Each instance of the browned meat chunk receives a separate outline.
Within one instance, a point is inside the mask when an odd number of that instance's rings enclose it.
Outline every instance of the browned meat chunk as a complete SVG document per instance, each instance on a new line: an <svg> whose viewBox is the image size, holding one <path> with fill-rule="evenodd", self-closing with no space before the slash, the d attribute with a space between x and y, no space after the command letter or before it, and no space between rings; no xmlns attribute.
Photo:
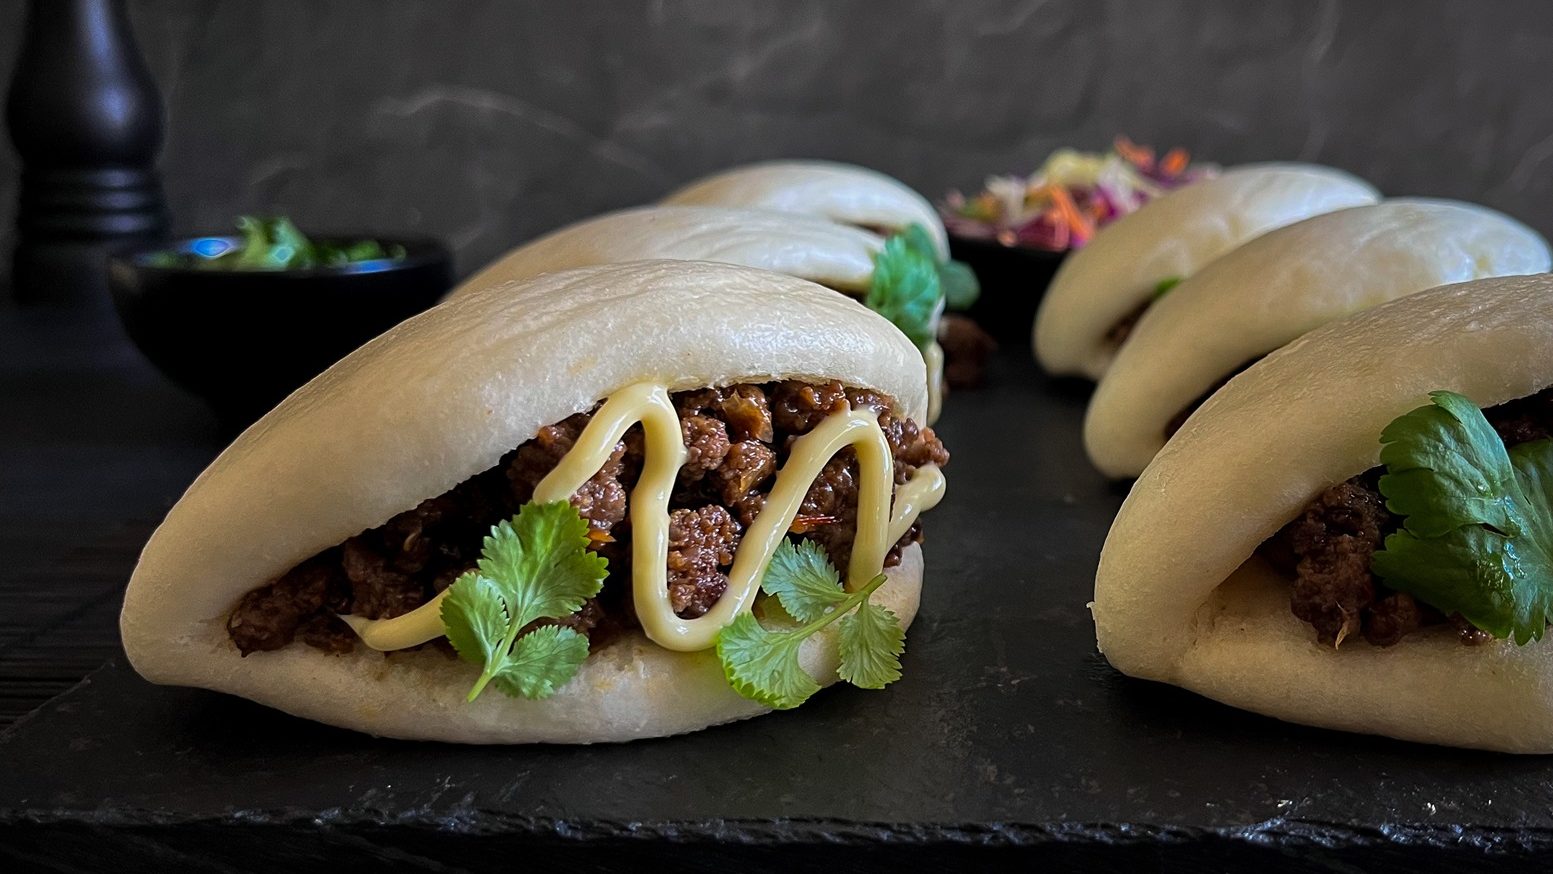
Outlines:
<svg viewBox="0 0 1553 874"><path fill-rule="evenodd" d="M1118 348L1125 343L1136 326L1155 299L1151 296L1117 320L1107 332L1104 339L1111 348Z"/></svg>
<svg viewBox="0 0 1553 874"><path fill-rule="evenodd" d="M812 383L788 381L777 384L769 394L772 422L776 430L792 435L806 434L832 413L840 410L845 400L844 390L840 382Z"/></svg>
<svg viewBox="0 0 1553 874"><path fill-rule="evenodd" d="M412 576L393 570L388 558L371 541L379 538L370 533L347 540L342 546L343 566L347 577L351 582L353 612L371 619L386 618L404 614L420 606L426 600L423 585Z"/></svg>
<svg viewBox="0 0 1553 874"><path fill-rule="evenodd" d="M944 379L949 386L955 388L976 388L984 383L988 359L997 349L997 342L969 317L947 312L942 318L938 340L944 351Z"/></svg>
<svg viewBox="0 0 1553 874"><path fill-rule="evenodd" d="M1292 609L1297 616L1315 627L1322 643L1334 644L1363 629L1363 612L1375 598L1375 581L1370 571L1370 558L1382 542L1383 528L1390 522L1379 493L1356 479L1336 485L1320 495L1292 525L1288 536L1298 562Z"/></svg>
<svg viewBox="0 0 1553 874"><path fill-rule="evenodd" d="M776 453L771 447L756 440L744 440L732 445L728 450L722 464L713 472L714 483L725 505L731 507L771 479L776 470Z"/></svg>
<svg viewBox="0 0 1553 874"><path fill-rule="evenodd" d="M341 607L349 600L349 585L339 568L337 555L327 553L301 564L270 585L247 593L229 617L227 627L229 636L242 654L279 649L292 641L300 626L322 610Z"/></svg>
<svg viewBox="0 0 1553 874"><path fill-rule="evenodd" d="M728 453L730 445L727 429L723 422L713 417L702 415L694 415L681 418L681 428L687 455L679 473L680 484L698 483L709 472L718 468Z"/></svg>
<svg viewBox="0 0 1553 874"><path fill-rule="evenodd" d="M753 385L738 385L727 390L719 405L723 417L727 423L730 436L733 440L742 442L751 440L769 443L774 441L774 429L771 412L765 392L761 387Z"/></svg>
<svg viewBox="0 0 1553 874"><path fill-rule="evenodd" d="M728 579L722 570L732 564L742 529L725 507L710 504L696 510L676 509L670 513L667 582L672 610L682 618L693 618L706 614L727 589Z"/></svg>
<svg viewBox="0 0 1553 874"><path fill-rule="evenodd" d="M1401 641L1404 636L1422 627L1426 619L1427 608L1405 593L1395 592L1371 602L1364 626L1365 639L1377 646L1391 646Z"/></svg>

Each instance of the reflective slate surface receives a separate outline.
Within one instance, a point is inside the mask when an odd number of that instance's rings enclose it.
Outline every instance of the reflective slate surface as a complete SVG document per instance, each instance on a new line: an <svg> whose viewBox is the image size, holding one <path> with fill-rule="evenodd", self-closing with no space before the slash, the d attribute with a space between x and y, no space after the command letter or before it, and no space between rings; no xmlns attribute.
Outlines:
<svg viewBox="0 0 1553 874"><path fill-rule="evenodd" d="M904 679L884 693L833 689L800 709L683 737L593 748L468 748L376 740L298 721L219 694L148 686L115 662L0 737L0 857L76 869L112 861L253 869L336 867L342 858L440 870L506 859L608 868L667 861L695 869L823 863L844 868L930 869L952 863L1020 865L1040 861L1105 870L1209 870L1248 864L1291 870L1399 869L1446 861L1469 871L1513 854L1553 849L1553 761L1462 752L1298 728L1222 707L1180 691L1121 678L1095 654L1087 609L1095 557L1123 492L1094 473L1081 456L1079 430L1086 387L1044 380L1023 357L1003 356L992 388L951 397L941 431L952 452L949 498L929 519L923 613L909 633Z"/></svg>

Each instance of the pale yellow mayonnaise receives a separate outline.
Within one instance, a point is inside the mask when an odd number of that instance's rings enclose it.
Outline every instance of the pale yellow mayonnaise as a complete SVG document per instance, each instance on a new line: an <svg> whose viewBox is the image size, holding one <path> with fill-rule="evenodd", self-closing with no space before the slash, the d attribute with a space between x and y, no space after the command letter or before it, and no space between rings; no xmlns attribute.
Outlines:
<svg viewBox="0 0 1553 874"><path fill-rule="evenodd" d="M810 486L832 456L852 445L860 467L856 534L845 582L850 590L865 584L881 570L888 548L902 537L920 514L940 502L947 484L937 466L924 466L896 491L890 449L873 411L864 409L835 414L795 441L758 517L744 534L730 570L728 587L711 611L695 619L680 619L671 608L666 576L669 535L669 496L686 455L679 419L665 386L642 382L611 395L592 418L573 447L535 489L535 502L567 500L603 466L627 430L640 421L646 438L644 467L630 498L634 608L645 634L658 645L677 651L697 651L713 646L721 629L752 608L764 570L792 524ZM440 609L445 591L415 610L393 619L373 620L357 616L341 616L369 648L386 651L412 647L444 635Z"/></svg>

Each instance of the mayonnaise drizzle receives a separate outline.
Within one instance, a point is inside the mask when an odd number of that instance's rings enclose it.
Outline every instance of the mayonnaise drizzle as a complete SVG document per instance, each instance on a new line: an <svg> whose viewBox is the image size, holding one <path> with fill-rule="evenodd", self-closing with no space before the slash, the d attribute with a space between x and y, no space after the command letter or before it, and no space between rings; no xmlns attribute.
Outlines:
<svg viewBox="0 0 1553 874"><path fill-rule="evenodd" d="M935 340L921 350L926 368L927 376L928 407L927 412L927 424L932 425L937 423L942 405L942 398L945 358L942 346Z"/></svg>
<svg viewBox="0 0 1553 874"><path fill-rule="evenodd" d="M910 481L895 489L891 451L873 410L863 409L834 414L795 441L758 517L744 534L730 570L728 588L710 611L696 619L681 619L672 610L666 580L669 537L669 498L686 453L678 416L665 386L641 383L614 393L596 412L570 451L536 487L534 501L567 500L604 465L627 430L640 421L646 439L644 467L631 496L633 601L645 635L660 646L675 651L697 651L713 646L721 629L752 608L765 567L788 532L809 489L829 459L844 448L853 447L860 465L856 532L846 579L848 590L863 585L879 572L890 546L901 538L920 514L940 502L947 486L940 470L931 464L918 469ZM368 647L386 651L418 645L445 634L439 610L446 591L402 617L380 620L342 616Z"/></svg>

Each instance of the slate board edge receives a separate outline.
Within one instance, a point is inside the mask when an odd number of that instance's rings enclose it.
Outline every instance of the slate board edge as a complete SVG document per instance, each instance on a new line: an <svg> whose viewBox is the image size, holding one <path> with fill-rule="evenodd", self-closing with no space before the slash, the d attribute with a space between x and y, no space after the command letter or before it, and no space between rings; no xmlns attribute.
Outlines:
<svg viewBox="0 0 1553 874"><path fill-rule="evenodd" d="M0 833L82 825L93 830L156 830L195 826L213 829L271 827L326 833L393 828L437 834L528 839L545 842L585 844L604 840L636 844L747 846L864 846L1030 848L1056 845L1137 848L1185 847L1207 844L1276 848L1280 855L1303 848L1315 850L1448 850L1458 852L1519 854L1553 852L1553 828L1496 828L1398 823L1369 827L1291 818L1275 818L1248 826L1199 828L1138 823L1061 822L943 823L898 823L827 819L656 821L588 821L515 815L480 808L452 817L381 816L365 809L317 812L295 809L235 810L225 816L192 818L155 810L122 808L109 812L80 808L0 808ZM0 731L0 748L36 717L65 703L120 660L110 659L70 689Z"/></svg>
<svg viewBox="0 0 1553 874"><path fill-rule="evenodd" d="M1188 828L1126 823L1079 823L906 824L824 820L661 822L590 822L514 816L493 811L477 811L451 818L373 817L367 812L237 811L220 818L190 818L137 810L121 810L107 814L85 810L0 810L0 829L82 825L98 829L151 829L193 826L224 828L278 827L347 832L387 827L458 835L524 837L583 843L605 839L687 845L873 846L883 843L908 846L1027 847L1055 844L1153 847L1227 842L1276 847L1282 852L1303 848L1352 849L1398 848L1521 853L1553 851L1553 830L1421 826L1402 824L1360 829L1345 824L1281 819L1238 828Z"/></svg>

